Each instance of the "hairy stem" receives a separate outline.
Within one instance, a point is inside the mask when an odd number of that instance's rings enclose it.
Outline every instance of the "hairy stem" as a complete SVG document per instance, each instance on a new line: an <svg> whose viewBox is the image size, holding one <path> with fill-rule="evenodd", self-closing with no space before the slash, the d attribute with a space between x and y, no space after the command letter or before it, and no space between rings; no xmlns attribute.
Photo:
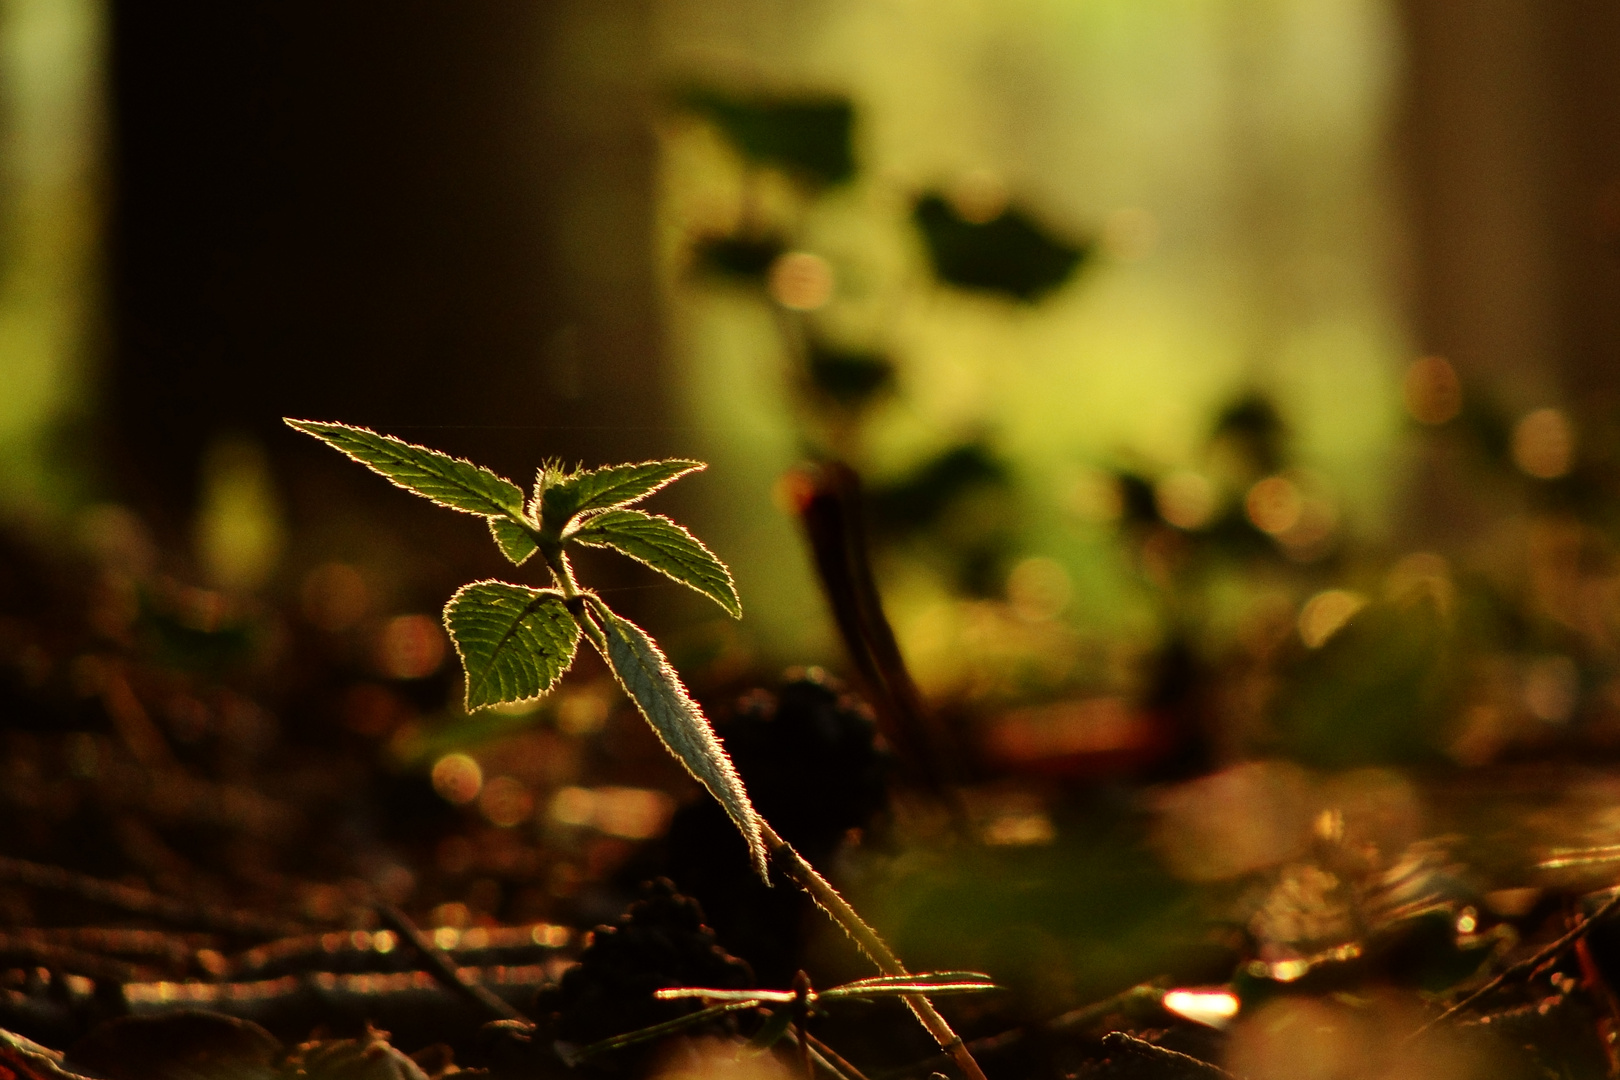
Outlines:
<svg viewBox="0 0 1620 1080"><path fill-rule="evenodd" d="M762 832L768 848L781 867L854 941L883 974L893 976L910 974L902 963L875 932L824 877L762 820ZM985 1075L963 1041L925 995L915 994L903 998L919 1021L969 1080L986 1080Z"/></svg>

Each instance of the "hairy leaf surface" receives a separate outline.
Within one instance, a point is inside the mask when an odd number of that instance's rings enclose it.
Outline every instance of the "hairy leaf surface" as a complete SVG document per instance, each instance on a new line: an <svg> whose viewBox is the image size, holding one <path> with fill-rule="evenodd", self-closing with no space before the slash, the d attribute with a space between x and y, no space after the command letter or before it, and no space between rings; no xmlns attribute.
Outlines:
<svg viewBox="0 0 1620 1080"><path fill-rule="evenodd" d="M563 536L587 545L611 547L686 585L711 598L734 618L741 618L741 607L731 575L723 563L686 529L665 517L631 509L605 511L587 519L572 533Z"/></svg>
<svg viewBox="0 0 1620 1080"><path fill-rule="evenodd" d="M515 522L503 517L492 517L488 519L491 532L502 553L515 565L521 565L538 550L538 543L527 529Z"/></svg>
<svg viewBox="0 0 1620 1080"><path fill-rule="evenodd" d="M669 459L606 467L565 476L544 475L540 501L542 522L549 529L560 531L578 515L622 507L646 497L683 475L706 468L704 463L682 459Z"/></svg>
<svg viewBox="0 0 1620 1080"><path fill-rule="evenodd" d="M672 754L703 784L724 808L747 842L756 871L769 883L766 856L759 819L729 757L700 708L694 702L657 645L639 627L615 614L596 596L588 596L591 611L603 631L605 657L618 680Z"/></svg>
<svg viewBox="0 0 1620 1080"><path fill-rule="evenodd" d="M403 488L423 496L443 506L489 517L523 517L523 492L514 483L470 462L360 427L337 423L286 419L289 426L320 439Z"/></svg>
<svg viewBox="0 0 1620 1080"><path fill-rule="evenodd" d="M469 712L482 707L532 699L548 691L571 665L580 632L557 590L529 588L493 580L470 583L456 592L445 608L445 623L466 671L466 707Z"/></svg>

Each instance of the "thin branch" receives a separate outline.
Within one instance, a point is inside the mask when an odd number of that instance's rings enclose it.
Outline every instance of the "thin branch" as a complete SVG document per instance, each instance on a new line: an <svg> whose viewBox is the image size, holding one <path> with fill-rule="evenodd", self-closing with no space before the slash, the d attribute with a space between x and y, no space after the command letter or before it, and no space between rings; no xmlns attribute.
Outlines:
<svg viewBox="0 0 1620 1080"><path fill-rule="evenodd" d="M1102 1046L1111 1052L1122 1053L1168 1065L1175 1065L1193 1075L1214 1080L1236 1080L1233 1074L1197 1057L1156 1045L1123 1032L1115 1031L1103 1036Z"/></svg>
<svg viewBox="0 0 1620 1080"><path fill-rule="evenodd" d="M1554 958L1586 935L1596 923L1620 909L1620 889L1578 925L1532 955L1509 966L1488 982L1421 1026L1403 1041L1409 1043L1498 989L1509 980L1527 972L1532 972L1546 962Z"/></svg>
<svg viewBox="0 0 1620 1080"><path fill-rule="evenodd" d="M1075 1029L1087 1029L1117 1013L1133 1011L1136 1007L1161 1004L1165 993L1163 987L1144 982L1101 1001L1073 1009L1041 1022L1014 1027L995 1034L968 1041L967 1048L976 1057L988 1057L1019 1044L1037 1033L1059 1033ZM885 1077L905 1077L931 1069L938 1062L937 1054L905 1066L884 1071Z"/></svg>
<svg viewBox="0 0 1620 1080"><path fill-rule="evenodd" d="M462 979L452 958L437 947L401 909L391 903L378 903L377 908L379 916L420 954L429 972L448 988L477 1003L500 1019L532 1022L523 1013L482 984L469 983Z"/></svg>
<svg viewBox="0 0 1620 1080"><path fill-rule="evenodd" d="M876 933L826 880L767 824L761 820L762 832L767 845L786 873L842 928L885 975L902 976L910 974L901 962ZM951 1056L962 1073L971 1080L986 1080L982 1070L962 1040L924 994L906 995L903 999L940 1046Z"/></svg>
<svg viewBox="0 0 1620 1080"><path fill-rule="evenodd" d="M45 942L22 935L0 933L0 966L11 967L19 966L42 967L52 971L89 977L94 980L122 984L134 981L142 974L136 966L121 960L69 946Z"/></svg>
<svg viewBox="0 0 1620 1080"><path fill-rule="evenodd" d="M0 857L0 880L42 889L68 893L86 900L174 924L205 927L238 936L275 938L306 933L309 928L295 921L208 904L195 904L57 867L9 857Z"/></svg>
<svg viewBox="0 0 1620 1080"><path fill-rule="evenodd" d="M806 1032L804 1043L798 1041L798 1032L790 1027L782 1036L803 1051L807 1049L808 1056L813 1063L836 1080L869 1080L858 1069L831 1049L827 1044Z"/></svg>
<svg viewBox="0 0 1620 1080"><path fill-rule="evenodd" d="M860 504L861 495L858 475L842 462L825 462L799 470L807 488L797 509L812 550L814 564L844 645L866 684L886 738L917 781L936 795L945 791L956 769L939 744L941 732L931 721L901 653L872 574Z"/></svg>
<svg viewBox="0 0 1620 1080"><path fill-rule="evenodd" d="M840 1074L848 1080L869 1080L864 1074L820 1039L806 1032L806 1037L815 1055L835 1074Z"/></svg>

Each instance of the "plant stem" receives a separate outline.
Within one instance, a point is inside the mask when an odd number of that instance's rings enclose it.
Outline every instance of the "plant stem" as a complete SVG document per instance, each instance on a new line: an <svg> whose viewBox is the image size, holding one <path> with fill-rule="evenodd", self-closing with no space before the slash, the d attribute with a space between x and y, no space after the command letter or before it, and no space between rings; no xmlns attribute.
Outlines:
<svg viewBox="0 0 1620 1080"><path fill-rule="evenodd" d="M884 975L903 976L910 973L873 929L862 919L839 893L763 819L758 818L762 835L769 852L780 861L786 873L846 932ZM943 1050L951 1056L967 1080L986 1080L984 1073L961 1039L924 994L904 995L904 1001ZM606 657L607 651L601 632L584 608L583 600L565 554L558 548L542 545L541 550L579 628Z"/></svg>
<svg viewBox="0 0 1620 1080"><path fill-rule="evenodd" d="M848 934L884 975L907 976L907 969L876 933L835 889L767 823L761 820L762 833L768 848L787 874ZM925 995L915 994L902 998L943 1050L951 1056L967 1080L986 1080L984 1073L961 1039Z"/></svg>

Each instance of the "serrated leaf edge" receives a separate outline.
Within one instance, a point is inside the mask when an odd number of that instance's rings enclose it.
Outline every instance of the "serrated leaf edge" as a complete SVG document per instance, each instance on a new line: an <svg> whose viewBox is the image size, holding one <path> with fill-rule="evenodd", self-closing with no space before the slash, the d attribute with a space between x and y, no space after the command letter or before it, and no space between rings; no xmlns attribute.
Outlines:
<svg viewBox="0 0 1620 1080"><path fill-rule="evenodd" d="M553 689L571 667L577 654L578 635L575 639L573 651L555 677L537 693L529 696L484 704L475 707L470 705L472 689L470 673L459 641L450 626L450 610L468 591L480 586L497 585L524 590L538 597L547 596L566 603L564 595L560 590L552 588L537 588L494 579L482 579L462 585L446 603L442 612L441 621L461 664L464 677L463 710L469 714L481 710L509 704L520 704L538 700Z"/></svg>
<svg viewBox="0 0 1620 1080"><path fill-rule="evenodd" d="M581 593L591 613L605 623L612 619L634 628L646 642L654 659L668 672L674 689L701 726L700 741L708 743L715 752L715 764L723 783L734 787L736 800L740 805L735 808L671 746L664 734L647 716L645 708L621 675L607 648L606 631L586 635L601 652L615 679L635 705L665 748L719 803L742 835L757 873L769 885L768 863L761 825L762 821L730 756L712 726L655 640L636 624L616 614L594 593Z"/></svg>
<svg viewBox="0 0 1620 1080"><path fill-rule="evenodd" d="M649 497L683 477L707 470L709 463L685 458L660 458L634 462L620 463L559 475L553 480L545 480L551 470L542 469L534 499L534 515L537 521L541 519L541 507L545 490L563 484L579 481L586 477L613 469L634 469L651 465L682 465L687 466L662 480L644 492L609 504L576 510L562 526L564 532L571 525L609 511L626 508Z"/></svg>
<svg viewBox="0 0 1620 1080"><path fill-rule="evenodd" d="M666 516L628 507L616 507L602 513L621 511L639 514L646 518L661 521L680 531L706 556L723 575L728 592L725 598L716 596L688 580L681 578L606 540L599 540L579 536L600 514L594 514L576 522L563 532L563 542L576 542L584 546L611 549L714 601L734 619L742 619L742 608L734 579L727 565L693 533L688 529Z"/></svg>
<svg viewBox="0 0 1620 1080"><path fill-rule="evenodd" d="M363 433L402 445L407 448L469 466L511 486L518 494L516 513L510 508L502 507L504 514L512 520L525 523L523 490L511 480L467 459L462 458L360 425L349 424L338 421L321 421L283 417L283 422L295 430L318 439L395 486L444 508L484 517L494 516L453 506L414 489L377 470L375 466L346 449L324 438L319 428L339 428Z"/></svg>
<svg viewBox="0 0 1620 1080"><path fill-rule="evenodd" d="M528 562L540 549L539 541L528 531L531 527L527 522L518 522L509 517L491 515L486 517L493 540L503 556L516 566L521 566ZM525 530L525 533L534 544L533 548L521 558L515 558L508 552L499 535L498 528L503 523L517 525Z"/></svg>

